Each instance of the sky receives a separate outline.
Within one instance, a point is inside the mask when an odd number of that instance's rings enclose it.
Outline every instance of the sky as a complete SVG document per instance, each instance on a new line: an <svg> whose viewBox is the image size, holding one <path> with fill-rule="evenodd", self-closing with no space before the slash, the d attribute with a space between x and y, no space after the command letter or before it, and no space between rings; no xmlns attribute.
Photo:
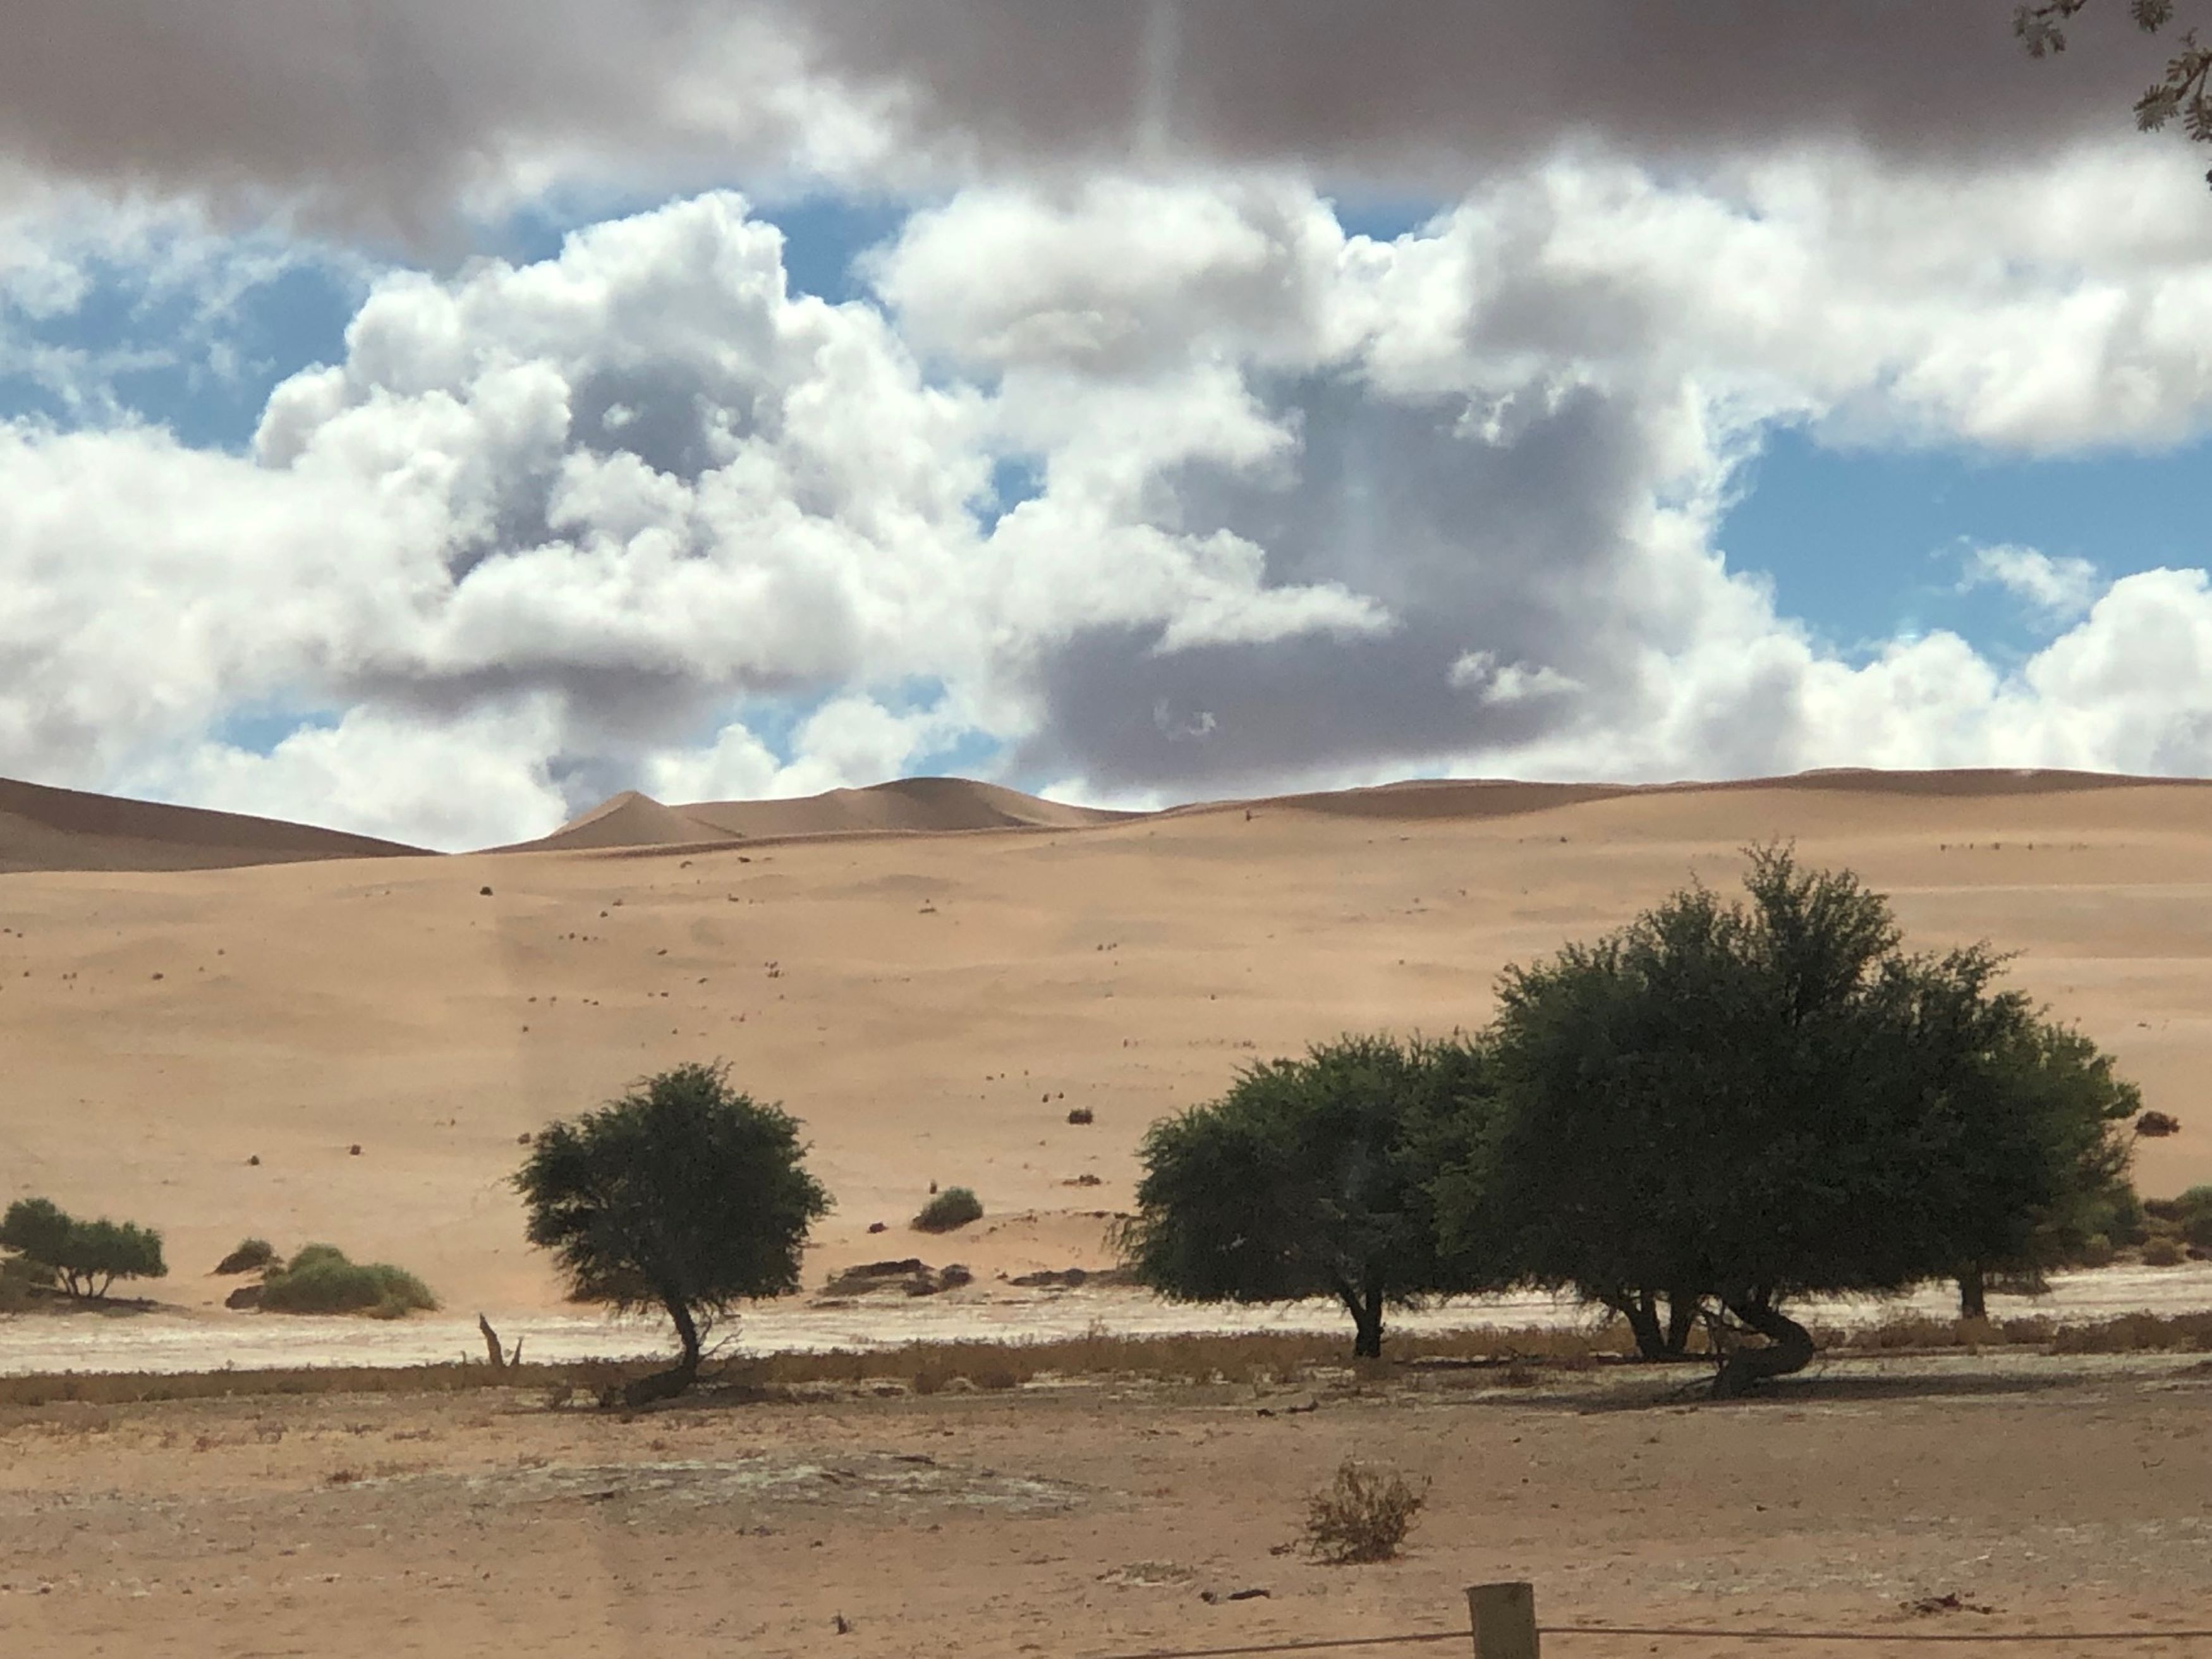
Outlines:
<svg viewBox="0 0 2212 1659"><path fill-rule="evenodd" d="M2200 500L2212 414L2212 203L2199 146L2133 131L2127 107L2165 56L2106 0L2077 20L2067 53L2032 64L2009 36L2010 0L1438 7L1431 0L121 0L17 18L0 71L0 776L314 822L446 849L526 839L628 787L672 800L767 797L945 771L1121 806L1436 775L1645 781L1775 775L1817 767L2047 767L2212 774L2212 562Z"/></svg>

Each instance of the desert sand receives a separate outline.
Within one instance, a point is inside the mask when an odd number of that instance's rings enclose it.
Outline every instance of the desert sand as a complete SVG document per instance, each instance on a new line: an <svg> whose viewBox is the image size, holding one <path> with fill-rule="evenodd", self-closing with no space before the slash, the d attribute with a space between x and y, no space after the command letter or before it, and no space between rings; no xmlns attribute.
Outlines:
<svg viewBox="0 0 2212 1659"><path fill-rule="evenodd" d="M171 844L137 817L137 868L122 869L115 807L38 797L45 817L1 821L0 1038L9 1061L0 1106L0 1199L28 1193L164 1229L173 1273L155 1291L186 1310L215 1306L228 1286L206 1271L242 1234L331 1243L419 1270L456 1311L513 1318L558 1309L558 1285L526 1245L508 1176L526 1133L675 1060L722 1058L740 1085L798 1114L837 1206L809 1262L809 1281L855 1260L919 1254L994 1273L1103 1264L1106 1218L1130 1204L1139 1137L1152 1120L1218 1092L1241 1065L1352 1029L1445 1031L1486 1019L1498 970L1618 923L1691 878L1732 885L1746 842L1793 838L1808 861L1851 866L1893 897L1913 940L1932 946L1984 937L2017 953L2016 980L2108 1046L2183 1133L2141 1145L2138 1182L2153 1196L2212 1179L2212 1120L2199 1121L2200 1079L2212 1073L2212 784L2043 774L1832 775L1756 784L1640 790L1547 785L1425 784L1116 818L943 780L793 803L673 808L625 798L534 850L453 856L310 856L325 833L186 816ZM925 1241L903 1227L934 1182L974 1186L990 1216L952 1241ZM295 860L219 869L206 866L219 828L235 854Z"/></svg>
<svg viewBox="0 0 2212 1659"><path fill-rule="evenodd" d="M1672 1396L1679 1376L1632 1367L1538 1376L1530 1388L1501 1389L1496 1370L1305 1377L1297 1386L1036 1382L1013 1391L876 1398L852 1389L787 1399L691 1402L631 1420L520 1393L0 1408L0 1647L12 1654L169 1656L619 1655L1097 1656L1458 1630L1455 1642L1385 1651L1466 1653L1465 1584L1528 1578L1547 1623L1862 1631L1894 1641L1770 1644L1590 1637L1547 1638L1543 1650L1578 1659L1758 1651L1802 1656L1923 1654L1917 1638L1982 1632L2130 1632L2212 1626L2206 1569L2212 1382L2201 1362L1982 1358L1840 1364L1764 1405L1693 1406ZM1322 1566L1291 1553L1309 1492L1350 1454L1433 1479L1405 1556L1379 1565ZM2039 1644L2053 1658L2198 1650L2104 1637Z"/></svg>

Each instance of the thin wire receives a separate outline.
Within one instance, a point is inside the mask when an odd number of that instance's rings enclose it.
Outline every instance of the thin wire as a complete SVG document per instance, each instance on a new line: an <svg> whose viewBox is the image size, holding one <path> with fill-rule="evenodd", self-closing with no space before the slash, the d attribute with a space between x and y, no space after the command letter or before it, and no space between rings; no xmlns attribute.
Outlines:
<svg viewBox="0 0 2212 1659"><path fill-rule="evenodd" d="M1767 1640L1844 1643L1975 1644L2015 1644L2165 1640L2212 1640L2212 1629L2177 1629L2147 1627L2131 1631L1988 1632L1887 1632L1747 1629L1741 1630L1600 1625L1540 1626L1541 1635L1561 1637L1592 1635L1763 1641Z"/></svg>
<svg viewBox="0 0 2212 1659"><path fill-rule="evenodd" d="M1471 1640L1471 1630L1461 1630L1408 1635L1316 1640L1190 1650L1159 1650L1108 1656L1108 1659L1230 1659L1230 1656L1251 1656Z"/></svg>
<svg viewBox="0 0 2212 1659"><path fill-rule="evenodd" d="M1759 1628L1733 1630L1724 1629L1586 1624L1538 1627L1545 1637L1603 1636L1742 1641L1777 1641L1924 1644L2092 1643L2160 1641L2212 1641L2212 1630L2146 1627L2125 1631L1991 1632L1850 1632ZM1110 1659L1242 1659L1245 1656L1418 1644L1472 1639L1469 1630L1242 1645L1191 1650L1162 1650L1107 1656Z"/></svg>

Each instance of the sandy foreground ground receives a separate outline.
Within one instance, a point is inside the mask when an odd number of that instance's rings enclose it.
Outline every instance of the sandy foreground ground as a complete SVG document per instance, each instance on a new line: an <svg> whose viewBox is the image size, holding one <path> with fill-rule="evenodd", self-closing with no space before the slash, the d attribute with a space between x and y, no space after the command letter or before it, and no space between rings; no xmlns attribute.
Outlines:
<svg viewBox="0 0 2212 1659"><path fill-rule="evenodd" d="M1913 939L1932 946L1984 937L2019 953L2016 979L2109 1046L2184 1133L2142 1146L2138 1182L2154 1196L2212 1178L2212 1121L2193 1122L2212 1060L2212 785L2103 786L1905 776L1572 799L1516 786L1424 786L1063 828L851 836L682 848L332 860L239 869L0 874L0 1198L27 1194L163 1228L173 1268L162 1300L213 1308L228 1287L206 1270L245 1233L289 1248L316 1239L416 1268L463 1316L482 1309L503 1325L560 1310L557 1285L526 1243L509 1177L526 1133L674 1061L722 1057L740 1085L800 1115L837 1208L808 1261L808 1285L852 1261L911 1255L963 1261L982 1276L1106 1263L1106 1224L1131 1201L1138 1139L1151 1121L1219 1091L1240 1066L1351 1029L1448 1030L1486 1018L1498 970L1620 922L1692 877L1732 884L1745 842L1793 837L1808 861L1851 866L1893 896ZM974 1186L992 1213L951 1246L905 1231L933 1181Z"/></svg>
<svg viewBox="0 0 2212 1659"><path fill-rule="evenodd" d="M1688 1403L1675 1376L1637 1368L1546 1374L1516 1391L1484 1369L1206 1388L1036 1382L1012 1392L692 1404L629 1419L512 1393L0 1409L0 1650L13 1655L211 1656L585 1655L1096 1656L1465 1628L1464 1584L1526 1577L1547 1622L1869 1632L1896 1641L1739 1647L1711 1638L1547 1638L1547 1654L1918 1654L1913 1638L1977 1631L2124 1632L2212 1626L2212 1381L2203 1360L1997 1358L1847 1363L1748 1406ZM1291 1553L1309 1493L1351 1454L1433 1480L1407 1554L1387 1565L1332 1568ZM2202 1651L2100 1635L2017 1650L2064 1656Z"/></svg>

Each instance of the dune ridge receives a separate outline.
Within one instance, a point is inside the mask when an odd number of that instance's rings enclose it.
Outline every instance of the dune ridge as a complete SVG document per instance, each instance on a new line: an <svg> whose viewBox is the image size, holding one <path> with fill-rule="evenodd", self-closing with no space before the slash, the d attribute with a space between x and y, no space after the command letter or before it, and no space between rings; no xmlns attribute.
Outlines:
<svg viewBox="0 0 2212 1659"><path fill-rule="evenodd" d="M918 777L796 799L665 805L634 790L612 797L546 836L491 851L641 850L743 842L1012 830L1083 830L1143 820L1275 811L1393 820L1483 820L1622 799L1788 791L1964 800L2129 788L2192 790L2208 787L2207 781L2039 769L1960 769L1911 771L1837 767L1776 777L1632 784L1486 779L1413 779L1367 787L1205 800L1146 812L1073 806L1001 786L959 778Z"/></svg>
<svg viewBox="0 0 2212 1659"><path fill-rule="evenodd" d="M1960 769L1919 771L1827 769L1780 777L1634 784L1534 781L1507 779L1409 780L1368 787L1201 801L1147 813L1056 803L998 784L952 777L915 777L795 799L665 804L634 790L614 795L542 838L483 850L490 853L629 852L817 838L1100 829L1125 823L1271 811L1383 820L1475 822L1619 799L1805 791L1874 798L1975 800L2130 789L2171 792L2177 799L2212 787L2209 781L2035 769ZM366 857L441 856L416 847L298 823L138 800L0 779L0 872L167 872Z"/></svg>
<svg viewBox="0 0 2212 1659"><path fill-rule="evenodd" d="M153 872L223 868L321 860L422 855L422 849L380 839L275 819L132 799L0 779L0 872L80 871Z"/></svg>

